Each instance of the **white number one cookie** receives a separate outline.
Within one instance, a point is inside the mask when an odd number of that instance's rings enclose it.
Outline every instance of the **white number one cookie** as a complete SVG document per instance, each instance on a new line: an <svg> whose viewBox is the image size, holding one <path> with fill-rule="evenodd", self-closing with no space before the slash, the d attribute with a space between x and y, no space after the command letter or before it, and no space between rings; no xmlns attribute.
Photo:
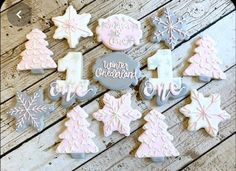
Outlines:
<svg viewBox="0 0 236 171"><path fill-rule="evenodd" d="M94 86L90 86L89 84L89 80L82 79L83 69L83 60L82 53L78 52L70 52L63 58L58 60L58 71L61 72L65 72L66 70L66 80L57 80L53 82L50 84L50 88L49 95L52 100L58 100L61 96L62 98L62 104L64 108L66 108L73 104L76 100L80 100L81 101L86 100L94 96L96 92L96 88Z"/></svg>
<svg viewBox="0 0 236 171"><path fill-rule="evenodd" d="M171 50L167 49L163 50L158 50L153 56L148 58L148 69L151 70L157 69L158 77L159 78L151 78L144 80L140 86L140 93L143 98L146 99L150 100L155 94L157 97L157 105L161 105L165 104L169 97L176 98L183 96L188 92L187 87L186 85L182 83L182 81L180 77L173 77L172 64Z"/></svg>

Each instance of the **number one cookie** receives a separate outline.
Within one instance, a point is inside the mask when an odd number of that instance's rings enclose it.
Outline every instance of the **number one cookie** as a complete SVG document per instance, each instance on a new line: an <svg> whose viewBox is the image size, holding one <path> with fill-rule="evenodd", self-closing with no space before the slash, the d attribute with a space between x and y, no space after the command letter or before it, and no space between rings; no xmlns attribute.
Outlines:
<svg viewBox="0 0 236 171"><path fill-rule="evenodd" d="M61 72L65 72L66 70L66 80L57 80L51 83L50 86L49 91L49 95L52 100L58 100L61 96L62 98L62 104L64 108L66 108L73 104L76 100L80 100L81 101L86 100L94 96L96 92L96 88L94 86L90 86L89 84L89 80L86 80L82 79L83 62L83 58L81 53L79 52L70 52L63 58L58 60L58 71Z"/></svg>
<svg viewBox="0 0 236 171"><path fill-rule="evenodd" d="M143 81L140 86L140 93L143 98L146 99L150 100L155 94L157 97L157 105L161 105L165 104L169 97L176 98L183 96L187 93L187 87L186 85L182 83L182 81L180 77L173 77L172 64L171 50L167 49L163 50L160 50L155 54L153 56L148 58L148 68L149 70L153 70L157 69L158 77L159 78L150 78Z"/></svg>

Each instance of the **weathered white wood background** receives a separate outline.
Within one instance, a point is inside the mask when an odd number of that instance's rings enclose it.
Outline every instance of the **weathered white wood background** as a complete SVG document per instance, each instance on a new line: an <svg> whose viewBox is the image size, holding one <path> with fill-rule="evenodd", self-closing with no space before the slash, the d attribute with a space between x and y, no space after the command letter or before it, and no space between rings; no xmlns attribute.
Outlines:
<svg viewBox="0 0 236 171"><path fill-rule="evenodd" d="M18 171L39 170L43 171L96 170L192 170L235 170L236 166L235 147L235 73L236 69L235 62L235 7L230 0L117 0L52 0L48 1L42 0L7 0L1 10L1 171ZM47 34L50 48L54 53L54 59L58 60L71 50L65 40L54 40L52 36L55 30L51 17L63 14L70 3L81 13L87 12L92 14L92 19L89 25L93 32L97 25L97 19L118 13L126 14L141 21L144 34L141 45L133 48L125 52L141 63L143 77L152 76L153 72L148 71L146 67L146 59L159 49L163 48L163 44L154 44L150 42L152 31L150 16L156 15L166 6L179 15L186 15L189 32L191 36L189 40L181 43L173 50L173 68L175 76L181 76L183 71L188 65L187 60L193 53L194 42L200 35L210 35L217 41L218 54L223 62L221 67L227 75L228 80L214 81L207 83L199 83L196 78L184 77L184 81L194 88L205 94L220 93L222 97L222 107L231 115L231 119L221 124L219 134L216 138L210 138L203 129L196 132L190 132L186 131L187 119L177 111L182 106L190 102L189 96L172 101L157 109L167 117L166 121L169 126L169 131L175 138L173 142L182 155L178 157L166 159L163 163L157 164L148 159L140 159L133 157L139 144L136 139L142 132L143 119L131 123L132 134L128 138L115 132L107 138L103 137L102 125L91 117L87 120L92 124L90 128L96 135L95 141L100 149L100 153L87 155L85 159L81 160L71 159L69 155L56 154L55 149L60 141L58 136L64 128L65 116L68 110L62 109L59 102L55 103L57 109L50 117L45 120L46 124L44 130L39 133L30 128L21 133L15 133L15 121L5 113L16 103L14 96L16 92L25 90L30 94L40 87L47 89L50 82L56 79L65 77L65 73L59 73L54 70L49 70L43 75L32 75L28 72L16 72L16 66L21 59L19 55L24 48L25 36L32 28L39 28ZM92 80L92 74L90 68L96 59L111 51L95 41L94 37L83 39L75 50L84 53L84 77ZM29 4L33 11L31 23L23 27L12 26L7 20L7 11L20 1ZM153 101L142 101L139 97L137 90L138 86L126 90L132 93L133 106L140 110L144 115L155 106ZM81 104L86 111L91 114L102 106L101 100L104 93L108 91L93 81L99 90L95 98ZM127 91L119 92L109 91L113 95L118 96Z"/></svg>

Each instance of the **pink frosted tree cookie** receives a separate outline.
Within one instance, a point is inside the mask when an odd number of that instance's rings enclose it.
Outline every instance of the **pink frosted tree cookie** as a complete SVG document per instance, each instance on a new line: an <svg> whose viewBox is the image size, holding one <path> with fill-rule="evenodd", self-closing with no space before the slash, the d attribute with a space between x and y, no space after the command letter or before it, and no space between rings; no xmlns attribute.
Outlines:
<svg viewBox="0 0 236 171"><path fill-rule="evenodd" d="M95 138L95 134L91 132L88 128L90 125L88 121L85 119L89 116L88 115L79 105L75 107L66 115L70 119L64 124L67 128L63 133L59 135L59 139L64 139L62 141L57 148L57 153L70 153L73 159L74 158L83 158L85 157L85 153L96 153L99 151L98 148L91 138Z"/></svg>
<svg viewBox="0 0 236 171"><path fill-rule="evenodd" d="M179 153L172 143L171 141L173 140L173 136L168 133L167 130L168 126L164 123L165 116L160 113L156 110L154 109L144 117L144 120L148 122L142 127L145 131L138 139L141 143L136 153L136 157L140 158L144 158L146 157L150 158L154 161L159 162L164 160L164 157L179 156Z"/></svg>
<svg viewBox="0 0 236 171"><path fill-rule="evenodd" d="M194 55L188 60L191 64L188 67L184 72L183 74L187 76L199 76L200 81L208 82L212 79L210 78L217 79L226 79L225 73L223 73L219 66L221 62L220 61L216 54L216 49L214 48L215 42L208 36L206 36L196 41L196 45L198 46L195 50L195 55Z"/></svg>
<svg viewBox="0 0 236 171"><path fill-rule="evenodd" d="M20 54L22 56L22 60L21 61L17 66L17 70L32 70L30 71L34 74L42 74L44 73L44 69L56 68L57 66L53 59L52 58L53 52L47 48L48 44L49 43L45 40L46 36L41 30L37 29L33 29L30 33L26 35L26 37L29 41L25 44L26 49Z"/></svg>
<svg viewBox="0 0 236 171"><path fill-rule="evenodd" d="M104 134L106 137L112 134L113 131L117 131L121 134L125 134L123 135L128 136L130 135L130 127L129 125L131 121L134 121L140 118L141 118L142 114L137 110L132 108L131 105L131 94L127 93L123 95L119 98L115 98L107 93L104 96L103 101L106 105L101 109L94 113L93 112L93 117L99 121L102 121L104 124Z"/></svg>

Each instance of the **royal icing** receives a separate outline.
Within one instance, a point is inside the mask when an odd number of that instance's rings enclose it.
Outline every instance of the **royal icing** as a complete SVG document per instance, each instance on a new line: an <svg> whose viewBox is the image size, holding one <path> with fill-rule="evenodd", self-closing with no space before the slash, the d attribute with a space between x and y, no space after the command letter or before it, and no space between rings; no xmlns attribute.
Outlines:
<svg viewBox="0 0 236 171"><path fill-rule="evenodd" d="M163 50L159 50L152 56L148 58L148 68L149 70L153 70L157 68L158 78L152 78L146 79L141 83L140 88L140 93L143 98L146 99L150 100L155 94L157 97L157 105L161 105L165 104L170 97L173 98L178 98L185 95L188 91L186 85L182 83L182 79L179 77L173 77L172 64L171 50L167 49Z"/></svg>
<svg viewBox="0 0 236 171"><path fill-rule="evenodd" d="M141 26L140 22L128 16L121 14L116 14L104 19L99 19L98 22L98 27L96 28L97 38L98 42L103 42L104 45L109 48L113 50L124 50L129 48L140 43L140 39L142 38L142 33Z"/></svg>
<svg viewBox="0 0 236 171"><path fill-rule="evenodd" d="M79 15L73 7L71 4L66 10L65 14L62 16L60 16L52 18L52 20L57 27L58 27L55 32L53 36L54 39L61 39L66 38L70 47L71 48L75 48L79 42L80 38L82 37L86 38L84 37L92 36L93 34L91 30L87 26L90 20L91 16L89 13L86 13Z"/></svg>
<svg viewBox="0 0 236 171"><path fill-rule="evenodd" d="M70 52L63 58L58 60L58 71L61 72L65 72L66 70L66 80L57 80L51 83L50 86L49 91L49 95L52 100L58 100L61 96L62 98L62 106L66 108L73 104L76 100L82 100L80 101L86 100L92 97L96 94L96 87L92 86L89 85L89 80L86 80L82 79L83 61L82 53L78 52Z"/></svg>
<svg viewBox="0 0 236 171"><path fill-rule="evenodd" d="M212 94L208 97L204 97L202 93L200 93L196 90L192 90L191 93L191 103L181 108L180 107L180 112L184 114L185 116L190 118L188 124L188 130L191 131L196 131L202 128L204 128L208 134L209 134L214 137L217 135L218 131L218 127L219 123L228 119L230 119L230 115L224 110L221 109L220 104L221 103L220 96L219 94Z"/></svg>
<svg viewBox="0 0 236 171"><path fill-rule="evenodd" d="M17 102L17 103L14 108L11 109L8 113L8 114L16 119L16 130L17 132L21 132L30 126L34 127L38 132L42 130L44 127L44 123L43 121L45 116L49 116L51 112L55 109L53 105L51 104L47 104L47 103L43 101L43 92L40 88L39 90L35 92L32 96L28 96L25 92L17 92L16 96Z"/></svg>
<svg viewBox="0 0 236 171"><path fill-rule="evenodd" d="M132 108L131 105L131 94L127 93L123 95L119 98L115 98L107 93L104 96L103 101L105 105L104 105L103 109L99 109L97 112L93 113L93 117L99 121L102 121L104 124L103 131L104 129L104 134L106 137L112 134L113 131L117 131L121 134L125 134L123 135L128 136L130 135L130 127L129 125L131 121L134 121L140 118L141 118L142 114L137 110Z"/></svg>
<svg viewBox="0 0 236 171"><path fill-rule="evenodd" d="M155 29L154 34L153 41L159 43L160 41L164 41L167 46L171 49L172 49L176 46L178 42L188 39L189 37L186 30L183 17L179 17L177 16L172 12L168 9L164 9L162 16L158 18L159 17L153 17L152 19Z"/></svg>
<svg viewBox="0 0 236 171"><path fill-rule="evenodd" d="M220 66L219 66L221 62L218 58L216 54L216 50L214 47L215 43L213 39L208 36L206 36L201 38L196 41L196 45L198 46L195 50L195 55L194 55L188 60L191 64L188 67L184 72L184 75L189 76L198 76L201 81L207 82L211 80L211 78L216 79L226 79L226 77L225 73L221 71Z"/></svg>
<svg viewBox="0 0 236 171"><path fill-rule="evenodd" d="M173 140L173 136L169 134L167 130L169 128L168 127L164 121L165 117L165 116L158 112L158 111L154 109L148 113L144 118L144 120L148 122L143 126L144 132L138 139L141 143L141 144L136 152L136 157L140 158L144 158L146 157L151 158L155 161L163 161L164 157L179 156L179 152L178 151L174 146L171 141Z"/></svg>
<svg viewBox="0 0 236 171"><path fill-rule="evenodd" d="M120 52L115 52L104 56L103 57L98 59L93 67L94 77L94 79L98 81L105 87L112 90L119 90L126 89L131 85L137 85L141 72L139 68L139 63L134 60L125 54Z"/></svg>
<svg viewBox="0 0 236 171"><path fill-rule="evenodd" d="M70 153L72 156L72 158L77 158L79 155L79 159L83 154L88 153L96 153L99 151L98 148L91 138L95 138L95 134L88 129L90 125L88 121L86 119L89 115L78 105L72 109L68 114L67 112L67 117L70 119L64 124L67 128L64 132L59 135L59 138L63 140L60 143L57 148L57 153Z"/></svg>
<svg viewBox="0 0 236 171"><path fill-rule="evenodd" d="M31 32L26 35L26 37L28 40L25 45L26 49L20 54L22 56L22 60L21 61L17 66L17 70L30 70L35 74L42 74L44 73L44 69L56 68L57 66L53 59L52 58L53 52L47 48L48 44L49 43L45 40L46 36L41 30L37 29L33 29Z"/></svg>

